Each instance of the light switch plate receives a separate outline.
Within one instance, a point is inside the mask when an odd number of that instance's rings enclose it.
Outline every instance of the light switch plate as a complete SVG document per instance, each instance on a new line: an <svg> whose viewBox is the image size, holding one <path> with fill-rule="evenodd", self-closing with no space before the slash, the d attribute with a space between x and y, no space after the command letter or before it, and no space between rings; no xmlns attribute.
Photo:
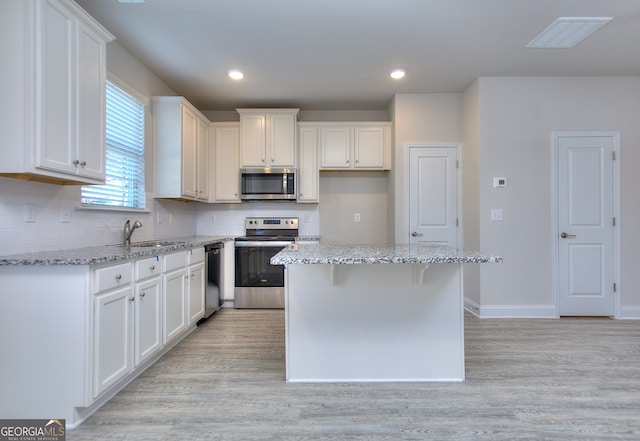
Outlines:
<svg viewBox="0 0 640 441"><path fill-rule="evenodd" d="M495 210L491 210L491 221L496 222L503 221L503 210L501 209L493 209Z"/></svg>
<svg viewBox="0 0 640 441"><path fill-rule="evenodd" d="M493 180L493 187L496 188L506 188L507 186L507 178L505 177L494 177Z"/></svg>

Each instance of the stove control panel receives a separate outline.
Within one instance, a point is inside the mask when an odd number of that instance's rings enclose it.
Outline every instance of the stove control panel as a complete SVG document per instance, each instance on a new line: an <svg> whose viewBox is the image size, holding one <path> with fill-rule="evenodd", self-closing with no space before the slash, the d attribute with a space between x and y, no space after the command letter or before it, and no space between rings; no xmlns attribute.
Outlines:
<svg viewBox="0 0 640 441"><path fill-rule="evenodd" d="M245 229L249 229L253 230L258 229L298 229L298 217L278 218L250 217L245 218Z"/></svg>

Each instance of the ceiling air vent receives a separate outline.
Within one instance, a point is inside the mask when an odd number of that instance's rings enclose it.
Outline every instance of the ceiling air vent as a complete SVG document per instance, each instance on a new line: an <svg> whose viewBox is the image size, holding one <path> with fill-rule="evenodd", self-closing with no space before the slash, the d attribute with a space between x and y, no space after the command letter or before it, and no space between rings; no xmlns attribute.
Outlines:
<svg viewBox="0 0 640 441"><path fill-rule="evenodd" d="M529 43L525 47L532 48L569 48L573 47L585 39L610 21L613 17L560 17Z"/></svg>

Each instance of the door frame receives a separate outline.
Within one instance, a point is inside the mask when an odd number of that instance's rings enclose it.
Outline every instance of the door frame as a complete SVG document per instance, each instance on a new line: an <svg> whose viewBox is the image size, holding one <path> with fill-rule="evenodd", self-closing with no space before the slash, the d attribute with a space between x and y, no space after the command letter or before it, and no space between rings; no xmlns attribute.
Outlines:
<svg viewBox="0 0 640 441"><path fill-rule="evenodd" d="M456 148L457 173L456 182L457 187L456 198L456 205L458 225L456 231L457 248L464 248L462 240L463 238L463 221L462 204L463 198L462 175L463 170L462 155L462 143L454 142L406 142L404 151L405 159L404 187L405 189L403 197L404 201L404 208L403 213L404 219L402 227L402 243L409 243L410 221L410 156L410 149L414 147L419 148Z"/></svg>
<svg viewBox="0 0 640 441"><path fill-rule="evenodd" d="M552 131L551 136L551 204L552 228L551 240L552 260L552 283L554 314L556 318L560 318L559 265L559 243L558 238L560 234L558 216L558 139L562 137L592 136L613 137L613 149L615 156L613 163L613 215L617 221L613 231L614 236L613 241L613 278L616 284L616 290L614 294L614 318L620 318L620 302L621 294L620 271L620 252L621 248L620 237L621 218L620 213L620 164L621 160L620 149L620 131Z"/></svg>

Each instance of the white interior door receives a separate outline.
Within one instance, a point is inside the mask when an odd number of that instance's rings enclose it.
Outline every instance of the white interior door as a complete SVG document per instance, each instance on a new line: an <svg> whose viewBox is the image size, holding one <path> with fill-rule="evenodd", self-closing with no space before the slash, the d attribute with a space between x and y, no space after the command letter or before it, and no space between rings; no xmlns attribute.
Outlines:
<svg viewBox="0 0 640 441"><path fill-rule="evenodd" d="M558 134L555 138L557 159L558 267L558 290L559 316L578 316L582 315L613 316L615 311L614 294L614 199L614 153L617 148L617 137L609 134L603 135Z"/></svg>
<svg viewBox="0 0 640 441"><path fill-rule="evenodd" d="M420 243L441 244L453 247L458 247L457 219L458 179L457 159L458 151L457 147L448 146L438 147L409 146L409 243Z"/></svg>

